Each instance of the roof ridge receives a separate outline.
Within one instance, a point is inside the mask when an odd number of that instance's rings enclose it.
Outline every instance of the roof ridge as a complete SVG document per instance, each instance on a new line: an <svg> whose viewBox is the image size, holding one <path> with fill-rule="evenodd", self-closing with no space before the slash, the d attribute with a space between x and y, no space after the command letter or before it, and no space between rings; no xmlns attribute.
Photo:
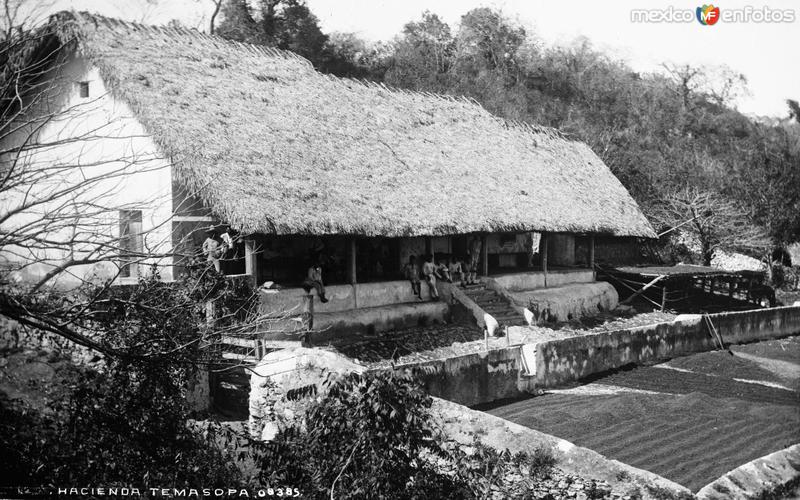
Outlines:
<svg viewBox="0 0 800 500"><path fill-rule="evenodd" d="M287 50L256 44L227 39L220 36L205 33L195 28L189 28L182 26L161 26L130 21L126 21L116 18L93 13L86 11L63 10L50 16L51 21L62 23L69 21L86 22L92 22L96 26L101 24L116 32L122 27L128 31L143 31L156 33L171 39L180 38L192 38L218 46L236 47L257 55L266 55L272 57L279 57L289 60L295 60L306 64L310 69L314 69L312 63L303 56Z"/></svg>
<svg viewBox="0 0 800 500"><path fill-rule="evenodd" d="M340 77L317 71L309 60L294 52L269 46L227 39L220 36L202 32L198 29L179 26L160 26L124 20L84 11L65 10L52 15L50 19L63 24L68 21L91 22L96 26L103 25L120 35L122 31L142 31L157 34L171 40L190 38L206 44L211 44L218 48L231 47L256 55L297 61L302 63L318 75L325 77L334 83L359 85L369 89L384 90L395 98L400 96L419 97L473 107L479 112L494 119L507 128L537 136L543 135L555 140L569 140L564 134L556 129L515 119L505 119L490 112L472 96L438 93L425 90L413 90L394 86L361 78Z"/></svg>

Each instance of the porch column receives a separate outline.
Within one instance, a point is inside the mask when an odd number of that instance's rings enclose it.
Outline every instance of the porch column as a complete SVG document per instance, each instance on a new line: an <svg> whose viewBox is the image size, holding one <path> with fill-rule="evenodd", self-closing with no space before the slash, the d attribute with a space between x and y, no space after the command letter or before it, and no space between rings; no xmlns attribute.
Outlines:
<svg viewBox="0 0 800 500"><path fill-rule="evenodd" d="M589 266L594 272L595 258L595 237L592 233L589 238Z"/></svg>
<svg viewBox="0 0 800 500"><path fill-rule="evenodd" d="M349 283L353 285L357 284L356 269L356 237L351 237L348 242L348 252L347 271L347 275Z"/></svg>
<svg viewBox="0 0 800 500"><path fill-rule="evenodd" d="M486 233L481 235L481 254L482 276L488 276L488 248L487 242L488 238Z"/></svg>
<svg viewBox="0 0 800 500"><path fill-rule="evenodd" d="M258 286L258 266L256 248L256 242L253 240L245 240L245 270L246 274L252 277L255 286Z"/></svg>
<svg viewBox="0 0 800 500"><path fill-rule="evenodd" d="M541 254L541 260L542 270L544 275L544 279L545 287L547 287L547 278L548 256L548 236L546 232L542 232L541 237L541 248L542 246Z"/></svg>

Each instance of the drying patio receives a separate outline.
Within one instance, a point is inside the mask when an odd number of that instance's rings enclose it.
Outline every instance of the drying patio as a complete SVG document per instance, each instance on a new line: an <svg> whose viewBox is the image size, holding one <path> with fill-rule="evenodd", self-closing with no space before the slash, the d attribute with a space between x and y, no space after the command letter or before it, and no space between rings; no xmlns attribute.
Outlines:
<svg viewBox="0 0 800 500"><path fill-rule="evenodd" d="M665 364L619 372L573 389L547 391L545 395L483 408L489 413L562 438L594 450L608 457L656 473L696 491L725 473L749 461L800 442L800 338L790 338L729 347L734 355L723 350L677 358Z"/></svg>

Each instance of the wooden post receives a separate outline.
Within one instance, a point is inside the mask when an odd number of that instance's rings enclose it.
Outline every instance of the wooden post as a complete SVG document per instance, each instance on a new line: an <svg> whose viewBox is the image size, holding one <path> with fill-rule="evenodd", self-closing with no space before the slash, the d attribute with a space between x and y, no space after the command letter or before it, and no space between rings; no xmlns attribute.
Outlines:
<svg viewBox="0 0 800 500"><path fill-rule="evenodd" d="M306 295L308 302L307 306L308 316L308 322L307 331L313 330L314 308L314 300L313 295Z"/></svg>
<svg viewBox="0 0 800 500"><path fill-rule="evenodd" d="M541 236L541 244L542 248L541 255L541 261L542 269L544 276L544 284L547 288L547 278L548 256L548 240L547 233L543 232Z"/></svg>
<svg viewBox="0 0 800 500"><path fill-rule="evenodd" d="M349 283L353 285L357 284L356 267L356 237L350 237L348 244L348 253L347 272Z"/></svg>
<svg viewBox="0 0 800 500"><path fill-rule="evenodd" d="M661 309L662 313L665 309L667 300L667 284L666 280L663 284L662 291Z"/></svg>
<svg viewBox="0 0 800 500"><path fill-rule="evenodd" d="M258 262L256 250L256 242L253 240L245 240L245 271L247 275L251 276L256 287L259 285L258 280Z"/></svg>
<svg viewBox="0 0 800 500"><path fill-rule="evenodd" d="M206 323L208 327L213 328L215 324L216 320L216 309L215 304L213 300L210 300L205 302L205 309Z"/></svg>
<svg viewBox="0 0 800 500"><path fill-rule="evenodd" d="M488 248L487 241L488 239L485 233L481 235L481 254L482 276L488 276Z"/></svg>
<svg viewBox="0 0 800 500"><path fill-rule="evenodd" d="M589 266L594 272L595 258L595 237L593 234L589 236Z"/></svg>

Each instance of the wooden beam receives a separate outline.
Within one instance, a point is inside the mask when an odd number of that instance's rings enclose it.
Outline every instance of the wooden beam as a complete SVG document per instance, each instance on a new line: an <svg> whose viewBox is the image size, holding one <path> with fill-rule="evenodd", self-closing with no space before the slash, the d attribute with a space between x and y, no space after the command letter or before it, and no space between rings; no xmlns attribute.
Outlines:
<svg viewBox="0 0 800 500"><path fill-rule="evenodd" d="M547 233L542 232L541 237L541 261L542 269L544 276L544 284L547 288L548 254L548 240Z"/></svg>
<svg viewBox="0 0 800 500"><path fill-rule="evenodd" d="M348 251L347 274L349 283L354 285L357 283L356 268L356 237L351 237L348 242Z"/></svg>
<svg viewBox="0 0 800 500"><path fill-rule="evenodd" d="M245 240L245 273L252 277L255 286L259 286L258 279L258 255L256 251L256 242L253 240Z"/></svg>
<svg viewBox="0 0 800 500"><path fill-rule="evenodd" d="M623 305L628 303L636 297L640 295L649 288L657 283L657 282L666 277L666 275L659 275L654 279L643 286L643 287L627 298L619 303L619 305ZM662 292L662 300L663 300L667 292ZM659 305L663 306L663 302ZM666 287L663 288L666 290Z"/></svg>
<svg viewBox="0 0 800 500"><path fill-rule="evenodd" d="M488 255L487 234L481 234L481 254L482 276L488 276Z"/></svg>

